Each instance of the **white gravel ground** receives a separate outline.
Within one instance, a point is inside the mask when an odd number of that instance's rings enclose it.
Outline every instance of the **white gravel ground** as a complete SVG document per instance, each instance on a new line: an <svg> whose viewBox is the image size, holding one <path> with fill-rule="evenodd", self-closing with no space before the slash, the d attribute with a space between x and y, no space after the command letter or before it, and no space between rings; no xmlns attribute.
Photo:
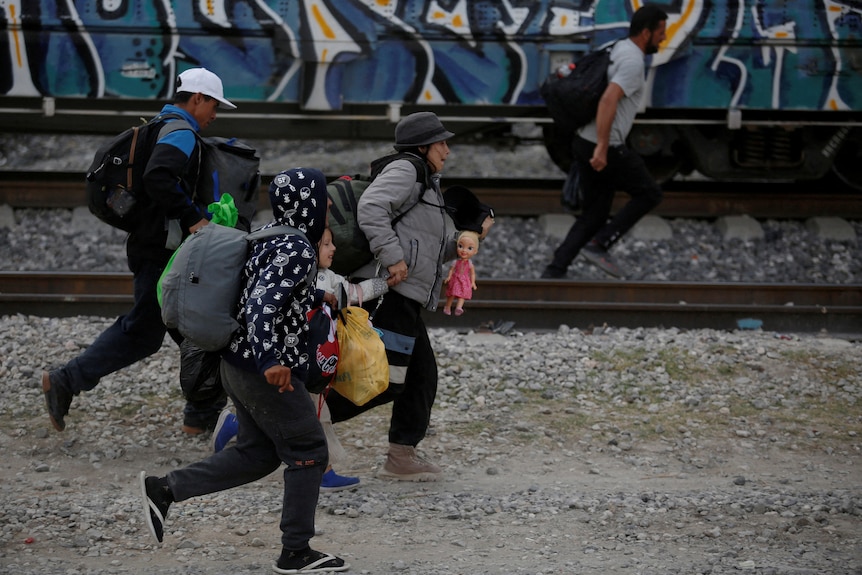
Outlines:
<svg viewBox="0 0 862 575"><path fill-rule="evenodd" d="M613 247L612 254L627 273L626 279L642 281L679 281L862 284L862 221L848 221L857 239L852 241L835 241L822 238L803 221L762 220L763 238L754 240L724 239L716 221L677 218L666 220L672 236L663 240L645 239L634 230ZM75 214L68 210L14 210L0 205L0 270L66 270L127 271L123 234L95 220L82 208ZM501 217L474 261L479 278L538 278L560 240L550 236L536 218ZM251 143L260 151L262 172L272 174L284 168L302 165L320 168L329 174L366 173L369 160L393 151L389 143L265 140ZM537 143L511 148L455 144L444 171L443 186L447 176L538 178L560 178L561 172L551 163L543 145ZM80 136L63 137L0 134L0 169L75 170L85 172L99 138ZM576 258L569 270L569 278L608 280L608 276L581 258Z"/></svg>
<svg viewBox="0 0 862 575"><path fill-rule="evenodd" d="M446 480L433 484L393 483L373 477L385 454L387 407L336 426L351 460L341 471L362 478L359 490L321 496L314 547L342 555L353 565L352 573L414 575L684 574L857 575L862 572L862 408L862 350L860 344L821 337L755 332L604 329L589 333L563 327L552 333L469 334L431 330L442 376L430 434L419 451L444 466ZM94 391L75 398L65 433L54 433L45 414L39 382L40 370L70 358L108 324L109 319L84 317L61 319L8 316L0 318L0 460L0 572L20 574L246 574L267 572L279 550L280 472L252 485L174 505L167 520L165 544L156 546L144 528L136 478L141 469L158 474L205 457L211 451L207 439L182 436L177 351L169 338L159 354L103 380Z"/></svg>
<svg viewBox="0 0 862 575"><path fill-rule="evenodd" d="M432 484L394 483L374 478L385 454L388 408L380 408L336 427L351 460L340 472L362 477L359 490L321 495L314 547L344 556L358 573L370 575L732 574L785 575L859 575L862 571L862 344L823 337L762 332L601 329L588 333L563 327L551 333L486 334L431 330L442 376L430 434L419 451L444 466L445 481ZM65 433L54 433L45 414L39 380L40 371L70 359L113 320L89 317L54 319L19 315L0 317L0 571L22 575L247 574L267 572L279 551L280 473L251 485L172 506L164 545L155 545L144 528L136 478L141 469L158 474L207 456L209 440L182 435L177 350L169 338L157 355L105 379L94 391L75 398ZM818 241L801 222L764 222L764 240L724 243L709 222L671 220L674 239L655 243L626 237L613 252L640 279L862 283L862 260L857 243ZM0 269L55 269L126 270L121 234L64 210L17 210L0 230ZM476 260L478 277L537 277L555 244L532 219L501 218ZM92 141L0 135L0 168L83 169L89 161ZM304 164L349 174L389 147L296 143L266 149L263 171ZM454 150L449 175L538 175L553 169L541 147L523 151ZM598 270L576 261L569 277L605 279Z"/></svg>

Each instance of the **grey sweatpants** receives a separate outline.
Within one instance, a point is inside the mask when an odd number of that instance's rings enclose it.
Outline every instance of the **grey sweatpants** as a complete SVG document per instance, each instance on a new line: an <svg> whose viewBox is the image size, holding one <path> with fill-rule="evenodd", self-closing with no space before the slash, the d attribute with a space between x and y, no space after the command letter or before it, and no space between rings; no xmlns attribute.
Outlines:
<svg viewBox="0 0 862 575"><path fill-rule="evenodd" d="M301 380L293 378L294 391L279 392L277 387L268 384L263 376L244 371L222 360L221 365L222 382L236 409L239 431L236 444L184 468L170 472L166 478L176 501L233 488L265 477L284 463L284 489L281 524L283 549L302 550L314 534L314 518L322 475L328 460L326 440L312 401Z"/></svg>

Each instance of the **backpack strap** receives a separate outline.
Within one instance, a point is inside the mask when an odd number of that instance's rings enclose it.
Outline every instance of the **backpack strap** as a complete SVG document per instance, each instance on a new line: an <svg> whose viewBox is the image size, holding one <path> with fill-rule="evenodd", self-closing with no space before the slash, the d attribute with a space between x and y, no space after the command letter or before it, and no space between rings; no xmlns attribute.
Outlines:
<svg viewBox="0 0 862 575"><path fill-rule="evenodd" d="M156 139L156 143L162 138L175 131L186 129L192 132L198 144L198 151L195 184L191 194L192 203L197 200L197 193L198 183L200 179L200 169L202 161L202 156L204 152L202 139L200 135L182 115L172 112L168 112L155 116L150 122L152 123L163 122ZM168 118L175 121L167 122Z"/></svg>
<svg viewBox="0 0 862 575"><path fill-rule="evenodd" d="M403 159L409 161L415 167L417 174L416 181L422 184L425 188L430 187L431 183L427 164L424 158L411 152L397 152L377 159L372 162L370 176L372 180L376 178L385 166L394 161Z"/></svg>
<svg viewBox="0 0 862 575"><path fill-rule="evenodd" d="M133 190L133 170L135 166L135 160L139 139L141 126L135 126L132 128L133 132L129 154L129 159L127 165L127 181L126 190ZM150 120L145 124L155 124L164 120L165 118L172 117L182 120L190 127L191 127L179 114L173 113L159 114ZM161 129L158 138L162 137Z"/></svg>
<svg viewBox="0 0 862 575"><path fill-rule="evenodd" d="M396 225L407 213L420 203L425 203L425 204L446 209L446 207L428 202L423 199L425 191L432 186L431 179L427 163L423 157L411 152L397 152L374 160L371 164L371 171L370 175L372 180L376 178L385 166L397 160L407 160L413 165L416 171L416 181L423 186L417 201L402 211L396 214L392 219L392 226Z"/></svg>
<svg viewBox="0 0 862 575"><path fill-rule="evenodd" d="M249 233L245 237L245 239L250 242L259 240L264 238L291 233L301 236L307 243L311 244L306 235L299 230L291 226L285 225L278 225L266 228L261 228Z"/></svg>
<svg viewBox="0 0 862 575"><path fill-rule="evenodd" d="M133 190L133 173L135 154L137 147L138 138L140 133L140 126L134 126L129 156L129 160L127 164L127 181L126 190Z"/></svg>

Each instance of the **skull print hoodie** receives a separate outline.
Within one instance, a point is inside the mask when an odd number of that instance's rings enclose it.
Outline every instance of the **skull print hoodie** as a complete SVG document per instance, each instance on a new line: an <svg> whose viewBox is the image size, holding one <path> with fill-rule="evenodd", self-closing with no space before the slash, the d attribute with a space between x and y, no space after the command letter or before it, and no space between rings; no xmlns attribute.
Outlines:
<svg viewBox="0 0 862 575"><path fill-rule="evenodd" d="M270 367L280 364L290 368L294 375L304 379L308 365L306 316L313 304L317 254L315 249L325 229L327 201L325 176L317 169L295 168L277 173L270 186L269 193L274 219L264 227L287 225L295 228L305 235L290 233L271 237L253 243L244 271L244 288L240 299L237 316L240 326L223 356L226 361L246 371L262 374Z"/></svg>

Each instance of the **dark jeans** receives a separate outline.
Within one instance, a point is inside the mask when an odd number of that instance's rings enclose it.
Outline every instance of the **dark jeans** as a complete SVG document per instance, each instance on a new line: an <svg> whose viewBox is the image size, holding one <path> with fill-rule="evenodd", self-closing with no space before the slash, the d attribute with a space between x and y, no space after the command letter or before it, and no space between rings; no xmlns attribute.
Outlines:
<svg viewBox="0 0 862 575"><path fill-rule="evenodd" d="M55 372L58 382L74 394L94 389L102 377L116 372L158 352L162 344L167 330L161 319L161 310L157 300L156 285L165 265L155 261L129 257L129 267L133 275L134 305L128 313L120 317L104 331L79 355ZM226 398L222 397L210 402L188 403L184 411L186 424L201 426L205 422L214 421L226 403ZM171 333L177 343L183 338L177 333Z"/></svg>
<svg viewBox="0 0 862 575"><path fill-rule="evenodd" d="M581 249L592 239L603 248L608 249L636 224L640 219L661 202L662 191L646 168L646 164L640 156L624 146L615 146L608 150L606 167L598 173L588 164L596 144L579 137L574 138L572 149L580 170L580 179L583 196L582 212L576 219L563 241L555 251L553 259L549 267L560 273L564 273ZM631 198L612 219L608 220L616 190L626 191Z"/></svg>
<svg viewBox="0 0 862 575"><path fill-rule="evenodd" d="M375 327L408 337L402 339L414 338L412 354L408 355L394 351L387 344L387 355L394 372L402 366L407 366L403 384L391 381L388 389L380 395L362 406L358 406L333 391L328 392L327 399L333 422L344 421L377 406L393 402L389 433L389 442L394 444L416 446L425 436L430 423L431 411L437 393L438 377L436 360L424 322L420 316L421 305L391 290L385 296L372 321ZM377 304L376 300L364 306L372 312Z"/></svg>
<svg viewBox="0 0 862 575"><path fill-rule="evenodd" d="M321 479L328 460L328 451L323 430L317 417L316 408L301 380L292 377L293 392L280 393L277 387L267 383L263 376L242 370L224 361L221 365L222 382L235 407L239 430L236 444L216 453L201 461L167 474L167 480L176 501L229 489L263 478L285 463L282 516L280 524L283 548L290 550L302 550L314 535L314 519Z"/></svg>

